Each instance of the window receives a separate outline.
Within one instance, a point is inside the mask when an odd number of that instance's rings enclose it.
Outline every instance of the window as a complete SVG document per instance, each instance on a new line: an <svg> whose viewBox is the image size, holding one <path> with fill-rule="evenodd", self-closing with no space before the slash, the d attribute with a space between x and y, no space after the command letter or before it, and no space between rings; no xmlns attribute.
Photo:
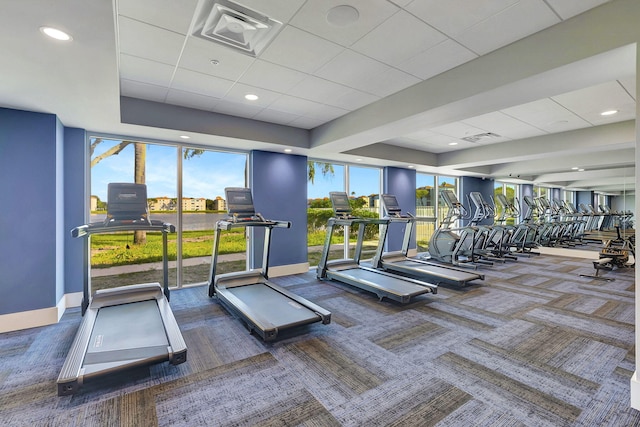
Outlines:
<svg viewBox="0 0 640 427"><path fill-rule="evenodd" d="M181 283L190 284L207 281L209 277L215 222L226 216L225 187L246 187L246 174L247 156L242 154L183 147L181 151L182 167L182 212L181 252L182 258ZM222 231L220 243L217 270L218 274L245 270L247 266L247 241L245 229L234 229L229 231Z"/></svg>
<svg viewBox="0 0 640 427"><path fill-rule="evenodd" d="M245 186L247 155L240 153L230 153L186 147L179 145L158 144L110 138L92 137L90 141L91 147L91 223L106 218L107 184L113 182L137 182L146 184L150 218L174 224L176 232L168 235L170 268L169 281L170 286L206 282L208 278L215 221L225 215L224 188L228 186ZM161 266L162 252L161 234L150 232L143 233L125 232L112 234L97 235L91 236L91 280L93 289L139 283L158 282L162 280ZM232 258L225 271L245 270L246 266L246 238L236 236L220 250Z"/></svg>
<svg viewBox="0 0 640 427"><path fill-rule="evenodd" d="M498 222L502 222L507 225L514 225L518 222L518 218L515 216L516 212L504 212L502 206L496 202L495 196L502 193L506 198L508 203L512 204L517 207L518 203L517 185L513 184L496 181L494 187L494 199L493 204L496 210L495 217L498 218Z"/></svg>
<svg viewBox="0 0 640 427"><path fill-rule="evenodd" d="M365 167L324 162L315 160L308 160L308 183L307 187L308 207L308 259L311 266L317 265L319 260L326 235L326 224L333 213L329 196L330 191L341 191L346 192L350 199L355 215L379 217L380 211L379 197L381 186L381 168ZM336 230L333 235L331 250L329 254L329 259L339 259L352 256L355 245L357 228L344 230ZM371 226L366 229L365 244L362 255L366 258L369 254L374 252L377 245L378 234L378 228ZM345 233L349 233L349 238L345 240Z"/></svg>
<svg viewBox="0 0 640 427"><path fill-rule="evenodd" d="M416 175L416 216L420 218L425 218L425 220L417 221L415 231L416 235L417 247L418 252L423 252L427 251L429 242L435 230L436 222L436 208L438 204L438 193L436 189L436 176L418 173Z"/></svg>

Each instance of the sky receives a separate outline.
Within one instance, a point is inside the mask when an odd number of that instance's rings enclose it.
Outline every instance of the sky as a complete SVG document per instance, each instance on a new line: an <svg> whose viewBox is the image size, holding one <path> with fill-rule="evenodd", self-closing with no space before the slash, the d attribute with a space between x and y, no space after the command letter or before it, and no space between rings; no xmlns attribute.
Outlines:
<svg viewBox="0 0 640 427"><path fill-rule="evenodd" d="M214 199L218 196L224 197L224 188L234 186L242 187L246 186L244 175L247 156L243 154L207 151L204 154L187 159L183 159L183 197L188 197ZM177 172L176 147L148 144L147 149L146 175L147 193L149 198L164 196L171 197L177 197ZM92 168L91 175L91 194L97 196L103 201L107 201L107 187L110 182L134 182L134 149L132 143L118 154L107 157ZM104 140L95 150L93 158L114 145L119 141Z"/></svg>
<svg viewBox="0 0 640 427"><path fill-rule="evenodd" d="M205 153L182 161L183 177L183 197L214 199L218 196L224 197L224 188L234 186L245 187L245 165L248 157L244 154L209 151ZM314 184L308 183L308 199L328 197L330 191L346 191L357 196L379 194L381 186L381 172L379 168L362 167L353 165L349 166L349 187L345 188L345 166L335 164L333 174L322 175L318 166ZM163 196L177 197L177 174L176 147L147 143L146 181L148 198ZM91 173L91 194L97 196L103 201L107 201L107 187L109 182L134 182L134 148L132 143L119 153L105 158L93 167ZM120 142L105 139L94 151L92 159Z"/></svg>

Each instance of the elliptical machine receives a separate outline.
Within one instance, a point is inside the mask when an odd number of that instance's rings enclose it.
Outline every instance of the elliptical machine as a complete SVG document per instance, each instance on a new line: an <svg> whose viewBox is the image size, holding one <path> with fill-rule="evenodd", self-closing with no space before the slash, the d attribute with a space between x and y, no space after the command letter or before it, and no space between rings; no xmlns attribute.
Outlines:
<svg viewBox="0 0 640 427"><path fill-rule="evenodd" d="M477 268L476 263L480 260L475 251L475 236L478 228L471 226L467 226L459 228L452 228L452 225L459 219L469 220L472 216L459 201L451 189L444 189L440 194L448 209L445 217L432 235L429 245L429 254L431 259L457 266L470 266Z"/></svg>

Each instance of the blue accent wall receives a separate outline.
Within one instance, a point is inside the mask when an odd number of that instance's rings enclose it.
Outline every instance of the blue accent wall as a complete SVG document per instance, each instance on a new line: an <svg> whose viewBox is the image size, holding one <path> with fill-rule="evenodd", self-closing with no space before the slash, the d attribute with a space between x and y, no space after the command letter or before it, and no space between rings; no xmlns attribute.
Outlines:
<svg viewBox="0 0 640 427"><path fill-rule="evenodd" d="M85 193L85 173L87 162L87 153L86 134L83 129L71 128L64 128L64 226L62 231L64 240L64 293L81 292L85 278L88 274L88 238L75 239L71 237L70 230L75 227L86 223L85 213L87 212L85 205L88 197Z"/></svg>
<svg viewBox="0 0 640 427"><path fill-rule="evenodd" d="M416 210L416 170L391 167L385 167L383 170L383 193L395 195L403 213L409 212L415 216ZM399 251L401 248L406 224L390 224L388 232L386 247L386 251ZM416 248L415 232L411 239L410 248Z"/></svg>
<svg viewBox="0 0 640 427"><path fill-rule="evenodd" d="M250 155L250 180L256 210L266 218L271 219L292 221L291 229L273 229L272 236L270 258L270 266L299 264L307 262L307 157L301 156L261 151L252 151ZM258 268L262 261L263 233L254 232L254 246L251 254L253 261L252 268Z"/></svg>
<svg viewBox="0 0 640 427"><path fill-rule="evenodd" d="M0 283L0 314L5 314L52 307L56 304L57 285L56 281L60 276L56 264L57 233L56 228L57 220L56 196L58 195L56 166L61 161L58 155L59 124L55 115L29 112L0 108L0 177L3 183L2 198L2 220L0 224L0 269L2 276Z"/></svg>
<svg viewBox="0 0 640 427"><path fill-rule="evenodd" d="M586 206L591 205L589 204L593 205L593 201L594 195L592 191L579 191L577 192L576 193L576 207L579 211L580 210L580 206L579 208L580 203L582 203Z"/></svg>

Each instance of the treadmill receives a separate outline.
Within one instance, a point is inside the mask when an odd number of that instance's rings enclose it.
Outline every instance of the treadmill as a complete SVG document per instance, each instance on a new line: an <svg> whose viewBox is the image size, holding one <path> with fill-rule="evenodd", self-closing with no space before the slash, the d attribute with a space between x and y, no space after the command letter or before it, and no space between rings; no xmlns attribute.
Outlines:
<svg viewBox="0 0 640 427"><path fill-rule="evenodd" d="M359 264L366 225L375 224L384 226L389 221L385 219L365 219L352 216L348 197L345 192L329 192L335 216L329 219L322 255L317 268L317 279L324 279L335 280L376 294L381 302L384 297L403 303L408 303L414 297L428 293L437 293L437 286L418 280L400 276L373 268L363 266ZM347 258L338 260L328 260L333 232L336 226L351 226L358 223L358 237L355 250L354 259Z"/></svg>
<svg viewBox="0 0 640 427"><path fill-rule="evenodd" d="M476 280L484 280L484 275L475 272L437 265L424 260L408 257L410 240L418 218L408 214L403 215L395 195L383 194L381 198L386 214L387 223L383 224L380 231L380 238L376 253L372 261L372 265L377 268L396 273L430 281L436 284L452 284L460 286L465 286ZM388 232L389 223L406 223L401 251L384 252L384 246Z"/></svg>
<svg viewBox="0 0 640 427"><path fill-rule="evenodd" d="M331 313L319 306L273 283L268 280L269 253L271 232L272 228L290 228L291 223L287 221L269 220L255 212L250 188L225 188L228 213L228 217L216 222L208 292L209 297L217 297L218 301L232 314L242 320L250 331L256 333L265 341L275 340L281 332L317 322L330 323ZM216 275L219 242L222 231L249 227L265 228L262 268Z"/></svg>
<svg viewBox="0 0 640 427"><path fill-rule="evenodd" d="M92 378L106 375L129 368L166 361L176 366L186 361L187 348L169 304L167 241L167 233L176 231L173 225L149 219L147 204L147 193L145 184L119 183L110 183L108 187L108 209L106 221L78 226L71 231L72 236L78 238L95 234L137 230L161 232L163 239L163 287L158 283L139 284L99 290L90 297L88 278L85 274L83 291L82 312L83 319L57 380L58 396L71 395L78 391L85 381ZM87 252L85 263L89 262Z"/></svg>

